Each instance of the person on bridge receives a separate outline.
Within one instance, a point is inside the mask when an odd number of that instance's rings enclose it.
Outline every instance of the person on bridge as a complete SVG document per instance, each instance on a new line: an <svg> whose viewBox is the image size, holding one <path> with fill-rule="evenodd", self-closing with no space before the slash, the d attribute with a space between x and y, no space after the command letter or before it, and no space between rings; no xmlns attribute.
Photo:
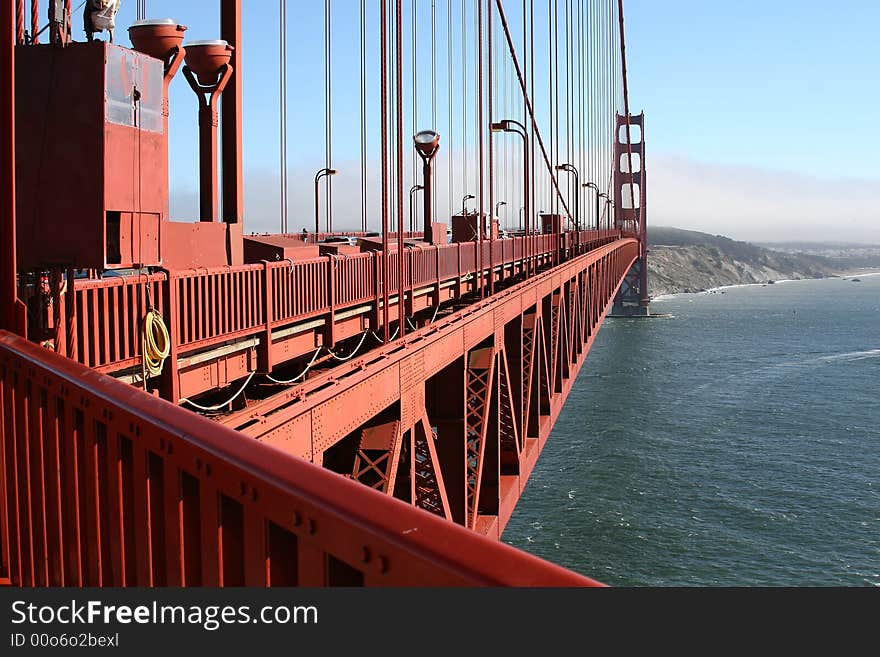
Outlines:
<svg viewBox="0 0 880 657"><path fill-rule="evenodd" d="M84 28L88 42L93 41L94 34L106 30L110 34L109 40L112 44L114 40L115 18L120 8L122 0L86 0L83 16Z"/></svg>

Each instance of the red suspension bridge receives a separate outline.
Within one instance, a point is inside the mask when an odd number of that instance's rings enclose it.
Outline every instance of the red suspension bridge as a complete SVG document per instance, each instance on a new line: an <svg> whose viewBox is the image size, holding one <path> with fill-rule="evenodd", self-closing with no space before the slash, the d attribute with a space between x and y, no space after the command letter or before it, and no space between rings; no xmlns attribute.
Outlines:
<svg viewBox="0 0 880 657"><path fill-rule="evenodd" d="M220 0L220 39L184 43L185 27L173 20L148 20L143 2L129 31L132 49L105 41L74 42L70 2L50 2L44 18L38 0L3 0L0 128L3 132L0 212L0 581L20 586L306 585L590 585L596 582L511 548L499 540L606 315L647 315L643 116L629 113L622 0L553 0L548 3L468 0L458 3L362 2L360 14L360 218L333 216L332 6L324 3L326 158L315 178L315 231L288 231L286 2L280 2L280 233L244 235L242 65L249 44L242 39L240 0ZM169 88L179 71L199 99L200 221L171 221L168 204ZM517 228L498 219L502 207L519 208ZM359 231L332 231L333 221L357 225ZM369 54L377 42L379 67L373 76ZM326 229L322 231L320 185L323 180Z"/></svg>

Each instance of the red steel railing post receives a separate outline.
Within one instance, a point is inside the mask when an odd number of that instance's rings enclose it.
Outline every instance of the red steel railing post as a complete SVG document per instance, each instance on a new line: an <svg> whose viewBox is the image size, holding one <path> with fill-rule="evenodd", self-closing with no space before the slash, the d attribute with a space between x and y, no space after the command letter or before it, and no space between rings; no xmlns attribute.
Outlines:
<svg viewBox="0 0 880 657"><path fill-rule="evenodd" d="M171 271L165 270L166 279L164 283L165 291L164 298L166 302L164 312L164 317L168 329L170 340L169 354L163 366L160 382L161 397L175 404L180 400L180 381L178 369L178 361L180 337L179 324L179 318L181 314L185 317L189 315L189 308L179 308L177 289L177 280L172 277ZM146 381L144 381L144 388L146 391Z"/></svg>
<svg viewBox="0 0 880 657"><path fill-rule="evenodd" d="M262 269L263 279L261 289L263 297L261 300L264 318L263 328L258 351L258 369L263 372L270 373L273 365L272 358L272 333L273 311L273 297L272 272L269 262L264 260Z"/></svg>
<svg viewBox="0 0 880 657"><path fill-rule="evenodd" d="M335 263L336 257L332 255L327 255L327 267L326 280L329 310L328 311L328 319L326 324L325 339L326 339L325 346L332 347L335 345L335 312L336 298L335 273Z"/></svg>

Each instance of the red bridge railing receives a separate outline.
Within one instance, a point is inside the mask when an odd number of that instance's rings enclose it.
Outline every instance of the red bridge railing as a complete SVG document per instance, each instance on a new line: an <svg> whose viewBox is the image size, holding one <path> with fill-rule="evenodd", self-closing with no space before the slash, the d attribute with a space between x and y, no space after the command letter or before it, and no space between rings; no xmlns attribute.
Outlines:
<svg viewBox="0 0 880 657"><path fill-rule="evenodd" d="M104 372L115 372L140 364L139 326L150 301L167 320L178 353L203 349L235 339L265 333L279 327L366 303L376 304L381 296L381 267L376 253L334 257L327 256L292 262L282 261L237 266L174 271L170 273L76 281L76 353L67 354L75 360ZM575 233L563 233L483 241L481 261L477 256L478 244L474 242L408 249L404 252L405 290L456 281L492 266L501 269L498 276L502 278L531 259L540 265L550 263L561 249L573 249ZM579 252L585 252L621 237L618 231L582 231ZM389 294L398 294L398 253L389 254Z"/></svg>
<svg viewBox="0 0 880 657"><path fill-rule="evenodd" d="M435 517L367 487L269 447L6 332L0 334L0 582L21 586L368 585L490 585L593 586L596 582Z"/></svg>

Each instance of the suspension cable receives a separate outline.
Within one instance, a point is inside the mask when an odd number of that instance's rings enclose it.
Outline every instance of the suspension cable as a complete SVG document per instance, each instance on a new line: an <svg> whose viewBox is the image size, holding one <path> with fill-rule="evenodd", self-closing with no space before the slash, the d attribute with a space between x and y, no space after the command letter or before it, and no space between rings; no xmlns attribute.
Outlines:
<svg viewBox="0 0 880 657"><path fill-rule="evenodd" d="M461 23L461 56L462 78L462 149L461 158L462 194L468 194L467 157L467 150L468 146L467 135L467 64L466 41L467 43L466 11L467 7L466 0L462 0L462 5L460 21Z"/></svg>
<svg viewBox="0 0 880 657"><path fill-rule="evenodd" d="M324 54L325 72L325 168L331 168L332 152L332 87L331 64L331 0L325 0L324 25L324 42L325 50ZM328 232L332 231L332 218L333 214L332 201L332 176L326 176L325 190Z"/></svg>
<svg viewBox="0 0 880 657"><path fill-rule="evenodd" d="M367 232L367 118L366 95L367 78L366 67L366 0L361 0L360 5L360 106L361 173L361 230Z"/></svg>
<svg viewBox="0 0 880 657"><path fill-rule="evenodd" d="M419 111L418 75L417 38L418 29L417 18L418 10L417 4L414 0L411 4L411 32L410 36L411 50L411 74L412 96L412 135L416 134L420 128L418 119ZM411 167L412 185L417 185L418 156L415 149L411 149ZM410 203L410 212L409 222L410 230L413 230L415 217L419 210Z"/></svg>
<svg viewBox="0 0 880 657"><path fill-rule="evenodd" d="M431 117L431 130L437 130L437 72L436 49L436 0L432 0L431 5L431 78L432 82L431 86L432 92L431 106L432 110ZM431 185L432 199L432 208L436 207L437 185Z"/></svg>
<svg viewBox="0 0 880 657"><path fill-rule="evenodd" d="M447 216L451 218L454 212L454 199L453 161L454 143L455 135L453 129L453 108L454 104L453 71L453 39L452 16L452 0L447 0L447 103L449 146L446 153L447 163L447 189L448 201Z"/></svg>
<svg viewBox="0 0 880 657"><path fill-rule="evenodd" d="M559 188L557 178L553 170L549 156L538 126L534 110L516 53L503 5L502 0L496 0L496 5L504 32L509 54L514 65L528 114L528 119L534 131L534 136L537 140L542 154L546 169L555 191L565 212L569 213L568 207Z"/></svg>
<svg viewBox="0 0 880 657"><path fill-rule="evenodd" d="M288 100L287 87L287 32L286 28L287 22L287 0L279 0L279 122L280 138L279 142L280 170L280 197L281 233L285 234L289 232L288 217L288 187L287 140L287 104Z"/></svg>

